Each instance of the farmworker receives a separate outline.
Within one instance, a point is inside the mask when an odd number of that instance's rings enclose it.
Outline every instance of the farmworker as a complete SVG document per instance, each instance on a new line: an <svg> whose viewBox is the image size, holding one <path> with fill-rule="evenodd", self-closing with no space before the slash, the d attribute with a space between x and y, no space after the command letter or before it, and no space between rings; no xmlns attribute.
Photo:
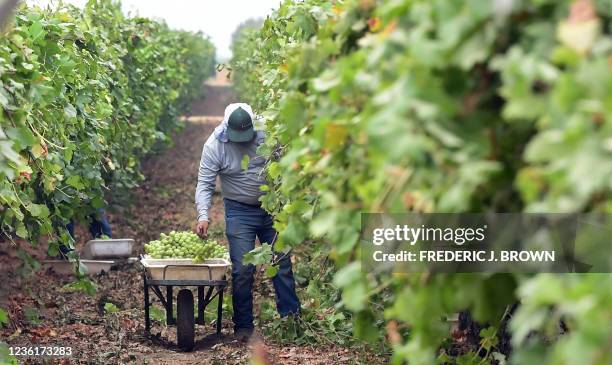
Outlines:
<svg viewBox="0 0 612 365"><path fill-rule="evenodd" d="M103 237L112 238L112 231L104 210L103 208L98 208L94 213L90 214L88 218L89 222L89 230L91 235L93 239L101 238ZM74 237L74 222L75 221L71 220L66 227L72 237Z"/></svg>
<svg viewBox="0 0 612 365"><path fill-rule="evenodd" d="M261 243L273 244L277 234L273 227L273 219L261 206L259 199L263 193L260 187L266 184L263 169L266 160L255 152L265 139L264 132L253 129L253 113L250 106L244 103L233 103L226 107L223 121L216 128L204 145L200 163L195 198L198 217L197 218L196 233L203 238L207 238L210 221L209 214L217 176L220 178L221 192L224 199L226 229L232 266L232 291L234 332L239 341L246 341L253 334L253 276L256 268L252 265L243 265L243 255L254 249L256 235ZM299 314L300 306L295 289L295 284L289 255L282 255L279 262L279 270L272 280L275 289L277 310L282 317ZM249 156L248 166L243 170L242 163L244 156Z"/></svg>
<svg viewBox="0 0 612 365"><path fill-rule="evenodd" d="M93 239L104 238L112 238L112 232L110 224L105 214L105 210L103 208L99 208L93 213L88 216L89 224L89 230L91 235ZM74 229L74 220L71 219L69 223L65 226L73 240L75 236ZM60 247L60 252L64 255L73 250L62 244Z"/></svg>

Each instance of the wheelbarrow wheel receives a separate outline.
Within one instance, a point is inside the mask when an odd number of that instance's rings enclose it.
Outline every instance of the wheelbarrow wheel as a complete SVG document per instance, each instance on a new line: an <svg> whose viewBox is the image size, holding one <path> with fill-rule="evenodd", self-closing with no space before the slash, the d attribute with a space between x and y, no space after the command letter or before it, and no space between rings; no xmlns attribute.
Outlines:
<svg viewBox="0 0 612 365"><path fill-rule="evenodd" d="M177 343L179 348L184 351L191 351L194 347L195 330L194 311L194 299L191 291L187 289L183 289L179 291L177 298Z"/></svg>

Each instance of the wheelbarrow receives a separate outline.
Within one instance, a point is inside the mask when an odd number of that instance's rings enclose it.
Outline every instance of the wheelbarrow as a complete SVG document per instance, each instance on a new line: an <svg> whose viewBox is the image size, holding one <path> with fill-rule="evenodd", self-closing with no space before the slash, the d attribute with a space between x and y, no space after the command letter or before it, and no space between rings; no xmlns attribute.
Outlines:
<svg viewBox="0 0 612 365"><path fill-rule="evenodd" d="M150 334L151 323L150 316L150 290L158 297L166 312L166 325L177 325L177 346L184 351L192 351L195 343L195 324L205 325L204 316L205 309L214 299L218 298L217 308L216 335L221 336L223 295L227 282L225 275L231 264L226 259L215 259L207 260L201 264L195 264L189 259L158 259L142 258L141 262L144 268L143 272L145 323L145 333ZM191 290L183 287L196 287L198 299L197 306L197 319L194 314L194 298ZM176 297L177 313L175 318L173 312L173 287L181 287ZM165 295L161 288L165 286Z"/></svg>

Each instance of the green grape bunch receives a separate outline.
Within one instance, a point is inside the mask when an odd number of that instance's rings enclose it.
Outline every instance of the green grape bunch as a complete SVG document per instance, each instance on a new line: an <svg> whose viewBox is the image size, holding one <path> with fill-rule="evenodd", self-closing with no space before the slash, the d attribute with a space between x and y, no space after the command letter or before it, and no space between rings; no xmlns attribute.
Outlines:
<svg viewBox="0 0 612 365"><path fill-rule="evenodd" d="M227 259L229 255L226 247L221 245L216 240L203 240L194 233L187 231L180 232L172 231L169 234L161 233L160 238L152 241L145 245L145 252L155 259L184 258L193 259L195 263L199 263L209 259Z"/></svg>

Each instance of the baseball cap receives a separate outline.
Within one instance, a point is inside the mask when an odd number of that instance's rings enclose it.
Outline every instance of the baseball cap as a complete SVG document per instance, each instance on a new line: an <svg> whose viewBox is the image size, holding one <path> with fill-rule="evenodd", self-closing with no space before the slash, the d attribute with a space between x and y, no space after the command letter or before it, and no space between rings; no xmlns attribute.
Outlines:
<svg viewBox="0 0 612 365"><path fill-rule="evenodd" d="M255 132L251 115L245 110L239 106L229 115L227 122L228 122L228 126L227 130L228 134L228 139L232 142L247 142L253 140Z"/></svg>

